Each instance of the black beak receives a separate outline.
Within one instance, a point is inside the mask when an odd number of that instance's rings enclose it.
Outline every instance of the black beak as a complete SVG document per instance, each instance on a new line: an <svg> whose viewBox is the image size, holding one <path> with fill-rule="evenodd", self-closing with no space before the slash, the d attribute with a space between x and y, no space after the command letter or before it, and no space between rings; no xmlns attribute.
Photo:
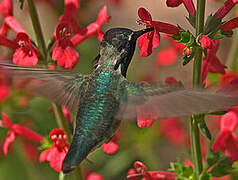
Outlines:
<svg viewBox="0 0 238 180"><path fill-rule="evenodd" d="M154 30L154 27L150 28L149 28L137 31L134 31L133 35L134 39L136 39L142 35L146 33Z"/></svg>

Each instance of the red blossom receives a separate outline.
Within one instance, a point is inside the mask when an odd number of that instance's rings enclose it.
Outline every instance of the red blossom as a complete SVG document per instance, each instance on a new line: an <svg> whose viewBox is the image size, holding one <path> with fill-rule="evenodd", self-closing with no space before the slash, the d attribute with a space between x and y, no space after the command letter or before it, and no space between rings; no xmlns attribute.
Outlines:
<svg viewBox="0 0 238 180"><path fill-rule="evenodd" d="M219 44L219 40L211 40L211 47L212 48L208 49L207 56L205 56L203 57L202 68L202 82L204 82L208 73L208 72L215 73L225 74L225 70L226 66L222 64L216 55L217 49L218 51Z"/></svg>
<svg viewBox="0 0 238 180"><path fill-rule="evenodd" d="M31 161L36 161L38 157L38 151L37 147L36 147L32 144L28 143L27 141L23 141L23 148L25 156Z"/></svg>
<svg viewBox="0 0 238 180"><path fill-rule="evenodd" d="M216 138L216 139L213 145L213 151L216 152L220 150L221 150L227 155L229 159L233 162L238 160L238 140L236 136L233 132L236 127L238 123L238 114L234 111L229 111L229 112L225 114L221 117L220 124L220 131Z"/></svg>
<svg viewBox="0 0 238 180"><path fill-rule="evenodd" d="M154 120L158 118L157 116L155 117L149 115L151 114L148 114L146 109L142 106L144 105L140 106L137 106L137 123L138 127L143 128L148 128L152 126L154 121ZM153 109L153 106L151 106L151 109Z"/></svg>
<svg viewBox="0 0 238 180"><path fill-rule="evenodd" d="M171 46L169 48L160 50L158 53L157 57L156 62L157 67L161 66L159 65L166 66L174 64L180 54L181 56L183 52L183 49L187 46L182 44L181 44L177 41L172 38L168 36L165 36L166 40L168 41Z"/></svg>
<svg viewBox="0 0 238 180"><path fill-rule="evenodd" d="M167 0L166 3L168 7L177 7L183 3L183 1L181 0Z"/></svg>
<svg viewBox="0 0 238 180"><path fill-rule="evenodd" d="M64 115L66 120L68 121L66 122L71 122L71 113L69 109L64 106L62 106L62 111Z"/></svg>
<svg viewBox="0 0 238 180"><path fill-rule="evenodd" d="M160 120L160 126L159 126L161 134L167 138L170 143L176 146L183 145L186 143L185 129L182 122L180 118L166 118L168 119L164 119Z"/></svg>
<svg viewBox="0 0 238 180"><path fill-rule="evenodd" d="M72 32L73 33L77 33L80 29L81 31L81 27L78 25L77 21L74 16L76 15L76 13L80 6L80 4L78 0L65 0L64 3L65 7L64 10L64 14L58 19L60 20L59 23L60 24L62 23L67 25L67 26L71 28ZM55 36L55 33L54 34Z"/></svg>
<svg viewBox="0 0 238 180"><path fill-rule="evenodd" d="M220 29L224 32L232 32L232 30L238 27L238 17L234 18L228 21L221 25Z"/></svg>
<svg viewBox="0 0 238 180"><path fill-rule="evenodd" d="M27 66L33 66L37 64L38 60L38 56L40 56L40 52L39 51L36 47L32 45L31 41L27 34L23 33L18 33L16 38L16 42L18 46L16 49L16 50L13 55L13 63L15 64Z"/></svg>
<svg viewBox="0 0 238 180"><path fill-rule="evenodd" d="M13 16L9 16L4 19L5 24L14 31L17 33L15 41L10 40L5 37L0 35L0 45L3 45L13 49L15 49L15 51L13 55L13 63L15 64L29 66L33 66L37 64L38 60L38 56L40 56L40 53L38 49L32 44L30 39L26 32L25 31L15 18Z"/></svg>
<svg viewBox="0 0 238 180"><path fill-rule="evenodd" d="M102 146L102 148L105 153L110 155L113 154L117 153L118 149L119 149L119 145L117 143L118 139L118 135L116 133L108 143L104 143Z"/></svg>
<svg viewBox="0 0 238 180"><path fill-rule="evenodd" d="M202 48L205 49L210 49L212 47L212 43L210 38L204 35L202 35L199 39L199 41L201 45Z"/></svg>
<svg viewBox="0 0 238 180"><path fill-rule="evenodd" d="M43 137L35 132L26 127L24 127L20 125L12 123L12 122L8 116L4 113L2 113L2 117L1 124L3 127L11 129L8 132L7 139L6 137L4 144L3 149L5 156L8 152L8 148L9 150L10 143L14 141L16 136L19 136L25 139L27 139L34 142L40 143L43 139Z"/></svg>
<svg viewBox="0 0 238 180"><path fill-rule="evenodd" d="M160 36L159 32L162 32L167 34L171 34L178 35L179 33L179 28L173 25L167 23L156 21L152 21L152 18L150 14L147 10L143 8L139 8L138 13L139 18L140 16L140 22L145 24L146 26L146 28L154 27L155 30L144 34L138 38L138 42L140 50L140 56L148 56L151 54L153 49L158 47L160 43Z"/></svg>
<svg viewBox="0 0 238 180"><path fill-rule="evenodd" d="M6 23L6 25L10 28L16 33L23 33L27 34L25 30L24 29L20 24L15 18L16 17L10 16L9 16L4 19L4 23Z"/></svg>
<svg viewBox="0 0 238 180"><path fill-rule="evenodd" d="M86 180L103 180L104 179L102 175L97 173L91 173L87 176Z"/></svg>
<svg viewBox="0 0 238 180"><path fill-rule="evenodd" d="M165 82L167 85L171 85L178 84L178 82L174 77L170 76L171 77L167 77L165 81Z"/></svg>
<svg viewBox="0 0 238 180"><path fill-rule="evenodd" d="M3 36L7 35L9 28L7 24L5 22L5 18L8 16L12 16L13 14L13 10L12 1L10 0L2 0L0 3L0 12L1 14L4 18L4 20L2 25L0 29L0 35L5 35Z"/></svg>
<svg viewBox="0 0 238 180"><path fill-rule="evenodd" d="M59 172L63 169L62 168L63 161L68 151L69 147L68 143L67 141L68 137L65 131L61 129L54 129L50 132L49 136L51 140L54 144L52 145L50 149L44 150L46 151L41 152L40 157L40 162L50 161L49 162L51 167L55 170Z"/></svg>
<svg viewBox="0 0 238 180"><path fill-rule="evenodd" d="M226 72L226 73L220 76L220 79L219 82L220 80L219 87L221 87L229 83L233 80L237 78L238 78L238 73L236 72Z"/></svg>
<svg viewBox="0 0 238 180"><path fill-rule="evenodd" d="M10 0L2 0L0 3L0 12L3 17L12 16L13 14L13 8L12 1Z"/></svg>
<svg viewBox="0 0 238 180"><path fill-rule="evenodd" d="M177 53L174 48L170 47L172 48L163 49L158 52L156 62L157 66L161 66L160 65L164 66L168 66L174 64L175 60L176 62L177 57Z"/></svg>
<svg viewBox="0 0 238 180"><path fill-rule="evenodd" d="M185 7L189 13L189 14L194 15L195 11L195 7L193 1L191 0L167 0L166 3L168 7L177 7L183 3Z"/></svg>
<svg viewBox="0 0 238 180"><path fill-rule="evenodd" d="M131 168L128 172L127 179L130 180L139 180L139 177L142 176L143 176L142 180L175 180L176 178L176 174L171 172L163 171L147 171L147 169L145 165L141 162L140 161L136 161L134 164L134 170L132 169Z"/></svg>
<svg viewBox="0 0 238 180"><path fill-rule="evenodd" d="M1 103L9 96L10 92L10 87L9 87L7 79L4 75L5 74L0 74L0 103Z"/></svg>
<svg viewBox="0 0 238 180"><path fill-rule="evenodd" d="M100 29L103 24L109 21L110 17L107 13L107 8L105 5L100 11L98 14L96 22L94 22L87 26L85 30L83 30L79 31L71 40L75 47L76 46L78 45L88 38L96 35L101 42L104 34Z"/></svg>
<svg viewBox="0 0 238 180"><path fill-rule="evenodd" d="M238 0L227 0L223 5L223 6L219 8L219 9L215 14L216 18L224 18L231 10L238 2Z"/></svg>
<svg viewBox="0 0 238 180"><path fill-rule="evenodd" d="M57 26L56 33L55 42L53 47L52 50L52 59L57 62L58 65L67 69L71 69L77 64L79 55L70 39L70 38L72 31L68 25L69 24L61 23Z"/></svg>

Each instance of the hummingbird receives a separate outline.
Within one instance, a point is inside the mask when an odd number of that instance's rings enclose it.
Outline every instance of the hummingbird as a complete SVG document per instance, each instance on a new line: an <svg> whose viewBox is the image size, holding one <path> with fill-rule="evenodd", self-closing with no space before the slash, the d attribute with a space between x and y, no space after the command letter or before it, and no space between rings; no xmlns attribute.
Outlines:
<svg viewBox="0 0 238 180"><path fill-rule="evenodd" d="M226 109L234 105L238 105L238 96L223 92L209 92L202 90L186 89L180 85L170 86L164 85L160 83L147 84L143 84L135 82L129 82L126 78L127 71L134 53L138 37L155 29L149 28L137 31L125 28L112 28L106 32L100 45L100 51L97 57L93 61L94 70L91 74L85 75L75 72L59 70L51 70L40 68L24 67L11 64L0 63L0 69L15 80L23 80L28 83L24 88L28 91L46 98L54 102L59 105L65 105L68 109L77 111L76 120L76 125L74 130L72 142L63 162L62 169L63 173L69 173L73 170L94 150L110 140L120 125L121 120L128 119L136 119L137 115L147 118L164 118L186 116L203 113L208 113Z"/></svg>

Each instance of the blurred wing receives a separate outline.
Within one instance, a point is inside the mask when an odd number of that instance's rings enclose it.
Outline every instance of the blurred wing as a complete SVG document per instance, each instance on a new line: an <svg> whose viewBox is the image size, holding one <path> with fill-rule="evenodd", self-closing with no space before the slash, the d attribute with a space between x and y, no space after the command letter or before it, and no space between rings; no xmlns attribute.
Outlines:
<svg viewBox="0 0 238 180"><path fill-rule="evenodd" d="M126 82L123 86L126 94L125 100L121 102L120 109L118 113L117 117L121 119L134 119L138 116L146 118L166 118L173 117L188 116L194 114L206 113L213 112L226 109L230 107L238 104L238 96L234 96L222 93L215 93L204 91L184 89L183 87L176 86L172 86L174 87L157 84L142 84Z"/></svg>
<svg viewBox="0 0 238 180"><path fill-rule="evenodd" d="M79 97L82 90L84 81L88 77L85 75L81 75L77 73L66 71L50 70L41 68L27 67L19 66L11 64L4 63L0 63L0 73L5 73L13 79L14 85L27 91L30 93L36 94L46 98L54 102L59 105L64 105L70 109L77 109L79 102Z"/></svg>

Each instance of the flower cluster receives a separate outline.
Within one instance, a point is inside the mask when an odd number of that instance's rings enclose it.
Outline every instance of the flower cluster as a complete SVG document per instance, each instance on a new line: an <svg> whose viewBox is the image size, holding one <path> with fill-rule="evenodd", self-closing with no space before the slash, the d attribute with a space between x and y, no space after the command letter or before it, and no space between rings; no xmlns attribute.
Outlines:
<svg viewBox="0 0 238 180"><path fill-rule="evenodd" d="M16 136L18 136L31 141L33 142L40 143L42 142L44 138L40 135L31 130L30 129L20 125L12 123L12 122L8 116L4 113L2 113L2 120L0 121L1 127L7 128L10 129L7 134L7 136L4 143L3 147L3 151L5 155L9 153L8 152L10 144L11 143L15 140Z"/></svg>
<svg viewBox="0 0 238 180"><path fill-rule="evenodd" d="M141 176L144 177L141 179L146 180L175 180L176 178L176 174L171 172L163 171L148 171L146 167L142 162L138 161L137 160L134 164L134 169L130 169L128 172L127 179L130 180L139 180L140 175Z"/></svg>
<svg viewBox="0 0 238 180"><path fill-rule="evenodd" d="M52 129L49 135L50 140L53 141L53 145L48 149L41 152L40 157L40 162L49 161L51 167L57 171L60 172L62 168L63 161L68 151L69 147L69 145L67 141L68 139L68 137L65 131L61 129Z"/></svg>
<svg viewBox="0 0 238 180"><path fill-rule="evenodd" d="M75 15L80 6L79 1L77 0L65 0L65 5L64 14L59 18L59 22L55 30L54 37L54 42L53 47L49 47L48 49L52 49L52 59L57 62L58 66L68 69L74 68L78 61L79 55L75 48L81 43L85 40L92 36L97 36L101 41L104 33L99 28L111 18L107 14L107 8L108 7L104 6L99 13L96 21L90 24L85 28L80 27L76 19L75 20ZM3 0L0 4L0 12L4 19L4 21L0 30L0 45L5 46L14 50L13 58L12 59L14 64L29 66L33 66L37 64L39 59L47 55L37 49L39 48L33 44L30 38L27 33L13 15L12 4L11 0ZM9 29L13 30L17 34L14 40L7 39L7 36Z"/></svg>

